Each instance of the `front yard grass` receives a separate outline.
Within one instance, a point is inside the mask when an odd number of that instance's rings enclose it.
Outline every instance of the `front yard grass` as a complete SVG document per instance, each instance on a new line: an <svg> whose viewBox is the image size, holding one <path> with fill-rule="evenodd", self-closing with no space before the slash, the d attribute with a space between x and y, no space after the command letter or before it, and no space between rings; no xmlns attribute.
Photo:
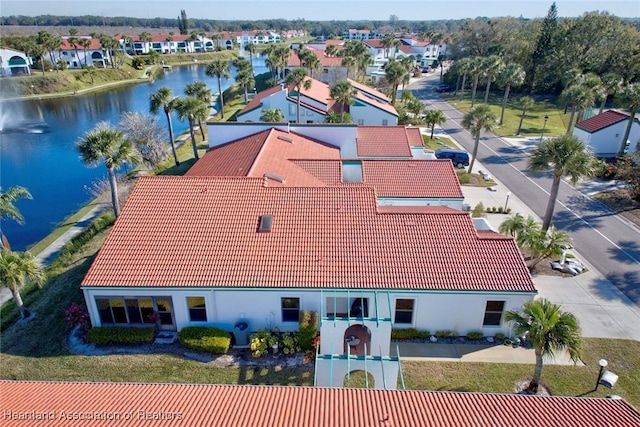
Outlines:
<svg viewBox="0 0 640 427"><path fill-rule="evenodd" d="M560 106L554 97L548 97L537 100L532 108L526 111L520 134L523 137L541 137L543 128L545 137L557 136L565 134L570 114L570 109L564 114L564 106ZM515 137L522 111L519 104L521 96L513 93L509 98L505 112L503 126L497 127L494 132L497 136L508 137ZM460 92L455 96L451 93L445 93L440 95L453 106L466 114L471 109L471 90L466 90L462 100L460 100ZM503 92L492 92L489 97L489 106L499 119L503 97ZM478 87L475 106L482 104L484 100L484 88ZM549 117L545 127L544 122L545 116Z"/></svg>

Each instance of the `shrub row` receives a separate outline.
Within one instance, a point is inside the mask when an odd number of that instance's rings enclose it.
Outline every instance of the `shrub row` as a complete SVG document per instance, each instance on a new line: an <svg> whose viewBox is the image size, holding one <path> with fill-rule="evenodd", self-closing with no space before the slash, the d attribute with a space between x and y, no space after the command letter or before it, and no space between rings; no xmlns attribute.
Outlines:
<svg viewBox="0 0 640 427"><path fill-rule="evenodd" d="M428 338L430 335L430 331L426 330L421 331L414 328L408 328L406 329L392 329L391 334L391 339L396 340L400 340L419 339Z"/></svg>
<svg viewBox="0 0 640 427"><path fill-rule="evenodd" d="M223 354L228 351L231 343L231 335L227 332L221 329L213 327L184 327L178 334L178 341L185 347L197 351L202 351L217 354Z"/></svg>
<svg viewBox="0 0 640 427"><path fill-rule="evenodd" d="M485 212L490 213L504 213L509 214L512 212L512 208L507 208L505 212L504 207L500 206L494 206L492 207L487 207L485 210Z"/></svg>
<svg viewBox="0 0 640 427"><path fill-rule="evenodd" d="M155 329L153 328L117 327L93 327L87 332L86 339L89 342L99 344L111 344L134 343L145 343L153 341L155 334Z"/></svg>

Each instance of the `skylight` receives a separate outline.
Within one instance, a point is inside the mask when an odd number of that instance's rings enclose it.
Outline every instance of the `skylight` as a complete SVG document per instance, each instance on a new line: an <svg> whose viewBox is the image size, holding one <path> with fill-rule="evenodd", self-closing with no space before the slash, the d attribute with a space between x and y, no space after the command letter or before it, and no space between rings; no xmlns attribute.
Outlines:
<svg viewBox="0 0 640 427"><path fill-rule="evenodd" d="M270 232L272 228L273 220L273 215L267 214L265 215L261 215L259 218L259 225L258 232Z"/></svg>

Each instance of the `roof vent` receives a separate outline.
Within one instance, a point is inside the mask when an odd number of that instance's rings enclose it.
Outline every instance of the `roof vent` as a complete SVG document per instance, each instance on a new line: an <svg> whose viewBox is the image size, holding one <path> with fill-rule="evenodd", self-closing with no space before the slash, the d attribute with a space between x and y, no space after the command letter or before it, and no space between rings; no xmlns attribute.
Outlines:
<svg viewBox="0 0 640 427"><path fill-rule="evenodd" d="M282 183L284 183L285 179L282 177L274 174L268 173L266 173L262 176L265 178L269 179Z"/></svg>
<svg viewBox="0 0 640 427"><path fill-rule="evenodd" d="M265 215L261 215L259 218L259 225L258 232L267 233L271 231L273 222L273 216L269 214Z"/></svg>
<svg viewBox="0 0 640 427"><path fill-rule="evenodd" d="M289 137L282 135L280 135L276 138L290 143L293 143L293 140Z"/></svg>

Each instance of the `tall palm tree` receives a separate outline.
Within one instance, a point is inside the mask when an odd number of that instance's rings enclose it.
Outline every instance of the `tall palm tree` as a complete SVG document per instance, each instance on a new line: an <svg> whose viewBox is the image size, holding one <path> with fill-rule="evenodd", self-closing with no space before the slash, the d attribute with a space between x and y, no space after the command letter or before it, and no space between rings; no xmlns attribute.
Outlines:
<svg viewBox="0 0 640 427"><path fill-rule="evenodd" d="M595 96L588 86L578 83L574 83L562 91L560 98L567 104L571 104L571 114L567 126L566 135L571 135L575 117L577 112L593 104Z"/></svg>
<svg viewBox="0 0 640 427"><path fill-rule="evenodd" d="M457 69L458 79L456 83L456 92L453 94L456 94L459 89L461 93L461 100L463 95L466 84L466 80L468 75L470 71L471 58L467 58L463 58L457 61L454 65ZM458 85L460 82L460 77L462 77L462 84L458 90Z"/></svg>
<svg viewBox="0 0 640 427"><path fill-rule="evenodd" d="M196 82L188 83L185 87L185 94L188 96L192 96L198 99L208 106L211 101L212 94L210 90L204 82L198 81L194 81ZM203 128L202 121L206 119L206 115L203 117L198 117L198 124L203 141L206 140Z"/></svg>
<svg viewBox="0 0 640 427"><path fill-rule="evenodd" d="M252 72L252 68L248 69L242 69L237 72L235 79L238 84L243 88L244 94L244 102L248 104L248 89L255 86L255 80Z"/></svg>
<svg viewBox="0 0 640 427"><path fill-rule="evenodd" d="M426 114L425 120L427 124L431 127L431 132L430 139L433 139L434 128L436 124L440 125L445 123L447 119L443 112L440 110L429 110Z"/></svg>
<svg viewBox="0 0 640 427"><path fill-rule="evenodd" d="M210 77L216 77L218 84L218 90L220 98L220 106L221 118L224 119L224 95L222 89L222 78L229 79L230 77L230 69L228 61L221 59L216 59L208 64L206 68L206 75Z"/></svg>
<svg viewBox="0 0 640 427"><path fill-rule="evenodd" d="M384 66L383 68L385 72L385 77L387 81L391 86L391 105L395 105L398 87L404 79L407 72L404 66L400 62L390 59Z"/></svg>
<svg viewBox="0 0 640 427"><path fill-rule="evenodd" d="M468 171L471 174L477 154L479 144L479 140L482 130L489 132L493 130L497 122L497 117L490 109L488 105L484 104L471 109L464 117L462 122L462 126L469 131L474 138L474 146L471 160Z"/></svg>
<svg viewBox="0 0 640 427"><path fill-rule="evenodd" d="M4 250L0 252L0 282L10 290L13 296L15 304L18 308L23 319L30 317L31 313L24 305L20 293L20 288L28 281L32 281L40 286L46 281L46 275L44 270L30 252L13 252L8 250Z"/></svg>
<svg viewBox="0 0 640 427"><path fill-rule="evenodd" d="M599 114L601 114L604 110L608 96L611 95L616 95L618 91L622 88L623 84L623 80L618 74L611 72L607 72L602 77L602 86L605 96L601 99L601 103L599 109Z"/></svg>
<svg viewBox="0 0 640 427"><path fill-rule="evenodd" d="M394 45L395 37L393 33L388 33L383 36L381 40L381 44L384 50L384 57L387 58L389 57L389 52L391 47Z"/></svg>
<svg viewBox="0 0 640 427"><path fill-rule="evenodd" d="M285 117L281 110L277 108L269 108L261 110L261 114L260 119L263 122L275 123L279 123L284 122Z"/></svg>
<svg viewBox="0 0 640 427"><path fill-rule="evenodd" d="M493 80L496 74L504 67L504 63L500 57L496 55L492 55L484 59L482 67L484 75L487 80L487 84L486 85L484 103L487 104L490 91L490 87Z"/></svg>
<svg viewBox="0 0 640 427"><path fill-rule="evenodd" d="M470 66L470 74L475 76L473 83L472 88L471 109L474 106L478 83L480 78L485 76L484 75L483 65L484 61L482 57L475 57L471 59Z"/></svg>
<svg viewBox="0 0 640 427"><path fill-rule="evenodd" d="M330 88L330 96L336 103L340 105L341 118L341 122L345 121L344 120L344 115L348 107L354 103L354 99L358 92L349 82L345 80L337 81L334 86Z"/></svg>
<svg viewBox="0 0 640 427"><path fill-rule="evenodd" d="M525 76L525 72L522 66L516 63L510 63L500 70L498 77L505 86L505 90L502 105L499 125L503 125L504 121L504 115L509 95L511 85L519 86L524 83Z"/></svg>
<svg viewBox="0 0 640 427"><path fill-rule="evenodd" d="M84 62L85 68L87 65L87 54L86 50L90 47L92 43L91 39L83 38L78 39L78 43L83 49L84 58Z"/></svg>
<svg viewBox="0 0 640 427"><path fill-rule="evenodd" d="M560 183L561 178L568 175L573 185L582 178L591 176L593 172L593 157L589 151L581 141L572 136L564 135L564 136L548 139L541 142L533 152L529 160L528 167L531 171L538 172L547 171L551 168L553 171L553 180L549 198L542 226L543 231L547 231L551 223Z"/></svg>
<svg viewBox="0 0 640 427"><path fill-rule="evenodd" d="M208 109L208 105L199 99L191 96L180 98L178 98L173 101L174 108L178 114L178 117L180 121L188 120L190 131L190 135L195 159L198 160L199 158L196 139L195 140L194 126L197 120L201 118L206 117Z"/></svg>
<svg viewBox="0 0 640 427"><path fill-rule="evenodd" d="M541 378L544 356L553 356L558 351L566 350L575 364L579 359L582 349L579 322L573 314L562 311L560 306L552 303L545 299L526 302L523 306L521 312L510 310L505 313L505 320L514 323L516 335L526 335L534 350L536 358L536 363L533 377L528 387L529 392L537 393Z"/></svg>
<svg viewBox="0 0 640 427"><path fill-rule="evenodd" d="M68 43L73 47L75 53L75 57L79 59L77 47L78 47L78 36L77 38L78 30L75 28L70 28L69 31L69 36L67 39Z"/></svg>
<svg viewBox="0 0 640 427"><path fill-rule="evenodd" d="M245 52L249 53L250 59L249 59L251 67L251 73L253 77L253 55L256 51L256 45L250 42L244 46Z"/></svg>
<svg viewBox="0 0 640 427"><path fill-rule="evenodd" d="M623 155L625 153L626 143L629 137L632 126L635 120L635 116L640 106L640 83L633 83L625 86L619 91L617 101L620 107L627 109L630 113L630 117L623 137L620 146L619 154Z"/></svg>
<svg viewBox="0 0 640 427"><path fill-rule="evenodd" d="M499 232L503 234L508 236L515 237L524 229L525 225L525 220L523 215L517 214L505 220L500 224L499 228Z"/></svg>
<svg viewBox="0 0 640 427"><path fill-rule="evenodd" d="M336 56L338 52L338 47L337 49L336 45L331 44L331 45L326 46L325 53L327 56L332 57Z"/></svg>
<svg viewBox="0 0 640 427"><path fill-rule="evenodd" d="M287 84L295 87L297 95L297 109L296 122L300 124L300 99L301 91L303 88L307 90L311 88L312 84L312 80L308 78L307 71L303 68L296 68L290 72L287 76L286 81Z"/></svg>
<svg viewBox="0 0 640 427"><path fill-rule="evenodd" d="M526 111L533 107L535 103L534 99L528 96L525 96L520 99L519 103L522 110L519 123L518 128L516 132L516 135L520 135L521 128L523 123L523 120L526 114Z"/></svg>
<svg viewBox="0 0 640 427"><path fill-rule="evenodd" d="M21 225L24 224L24 218L19 209L14 204L14 202L20 199L32 199L32 196L26 188L19 186L10 187L6 192L2 192L0 186L0 220L12 219ZM10 250L10 246L8 240L0 228L0 249L5 250Z"/></svg>
<svg viewBox="0 0 640 427"><path fill-rule="evenodd" d="M173 108L172 102L174 98L171 89L165 86L160 88L159 88L157 92L150 95L150 112L155 114L162 107L166 116L169 130L170 143L176 166L180 165L174 140L174 136L171 115Z"/></svg>
<svg viewBox="0 0 640 427"><path fill-rule="evenodd" d="M109 122L99 122L95 128L85 133L80 139L78 143L77 148L84 163L91 167L97 166L101 162L103 162L108 172L111 191L112 203L116 219L120 212L120 208L118 198L117 183L115 174L115 170L124 163L137 164L141 159L141 157L127 137L119 130L110 126Z"/></svg>

